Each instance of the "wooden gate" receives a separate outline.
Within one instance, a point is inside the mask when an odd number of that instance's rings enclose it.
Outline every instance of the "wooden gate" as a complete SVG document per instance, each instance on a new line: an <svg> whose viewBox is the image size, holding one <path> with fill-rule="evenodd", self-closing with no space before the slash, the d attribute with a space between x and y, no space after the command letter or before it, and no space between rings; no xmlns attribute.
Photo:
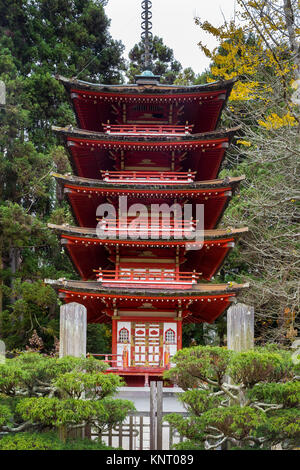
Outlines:
<svg viewBox="0 0 300 470"><path fill-rule="evenodd" d="M124 423L111 429L104 433L100 434L92 431L92 437L97 436L109 446L120 447L126 450L170 450L175 443L182 442L182 438L168 423L163 420L164 415L169 414L163 411L163 389L162 382L150 381L150 412L145 412L139 411L130 413ZM188 416L187 412L176 412L182 416Z"/></svg>
<svg viewBox="0 0 300 470"><path fill-rule="evenodd" d="M129 415L124 423L111 429L104 433L100 434L92 431L92 437L98 437L109 446L116 447L120 447L126 450L151 450L150 439L151 431L150 420L150 416L148 412L134 412ZM163 422L161 428L162 444L160 448L158 446L156 450L170 450L175 443L182 442L182 437L167 422ZM179 413L182 415L188 415L185 413ZM164 415L168 413L163 413Z"/></svg>

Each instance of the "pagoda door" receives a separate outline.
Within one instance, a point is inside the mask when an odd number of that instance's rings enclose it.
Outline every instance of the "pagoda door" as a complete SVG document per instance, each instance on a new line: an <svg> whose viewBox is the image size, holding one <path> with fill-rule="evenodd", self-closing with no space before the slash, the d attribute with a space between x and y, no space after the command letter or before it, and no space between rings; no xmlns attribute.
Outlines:
<svg viewBox="0 0 300 470"><path fill-rule="evenodd" d="M135 367L163 367L163 324L159 323L141 322L135 323L134 321L131 325L131 365Z"/></svg>

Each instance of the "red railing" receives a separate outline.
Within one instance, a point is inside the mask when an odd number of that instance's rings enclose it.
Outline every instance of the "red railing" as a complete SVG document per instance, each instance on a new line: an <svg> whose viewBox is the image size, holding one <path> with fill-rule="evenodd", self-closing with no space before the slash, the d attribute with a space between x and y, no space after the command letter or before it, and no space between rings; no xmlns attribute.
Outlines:
<svg viewBox="0 0 300 470"><path fill-rule="evenodd" d="M162 269L139 268L126 268L111 270L104 270L100 268L93 271L98 273L97 276L98 281L103 284L108 283L108 284L115 283L123 283L124 285L132 283L137 284L157 284L158 288L161 285L182 285L192 285L197 283L197 281L201 275L201 273L191 272L179 272Z"/></svg>
<svg viewBox="0 0 300 470"><path fill-rule="evenodd" d="M110 353L100 354L93 354L89 353L88 355L87 353L87 357L93 356L94 357L98 357L104 362L110 365L111 368L118 368L118 362L122 361L123 363L123 358L122 354L114 354Z"/></svg>
<svg viewBox="0 0 300 470"><path fill-rule="evenodd" d="M183 135L190 134L194 125L174 125L140 124L128 125L130 124L106 124L102 124L104 131L108 134L133 134L137 135L142 134L174 135Z"/></svg>
<svg viewBox="0 0 300 470"><path fill-rule="evenodd" d="M124 218L108 219L110 218L97 219L99 223L98 224L97 229L103 230L105 232L127 233L129 234L133 233L146 234L160 234L167 233L171 235L177 234L181 234L183 235L188 232L192 232L196 230L197 220L191 220L164 218L130 217Z"/></svg>
<svg viewBox="0 0 300 470"><path fill-rule="evenodd" d="M106 363L110 366L107 370L107 372L111 372L116 371L116 372L123 371L130 369L136 369L136 367L135 366L131 366L128 362L128 354L126 355L123 350L123 354L113 354L109 353L101 354L88 353L86 357L93 357L101 359L102 361ZM170 368L170 363L167 363L163 368L167 370ZM147 369L152 369L148 365ZM170 356L169 361L172 357L174 356Z"/></svg>
<svg viewBox="0 0 300 470"><path fill-rule="evenodd" d="M190 183L194 180L196 172L174 172L144 171L115 171L101 170L102 177L104 181L121 183L124 182L147 182L165 184L177 182L184 183Z"/></svg>

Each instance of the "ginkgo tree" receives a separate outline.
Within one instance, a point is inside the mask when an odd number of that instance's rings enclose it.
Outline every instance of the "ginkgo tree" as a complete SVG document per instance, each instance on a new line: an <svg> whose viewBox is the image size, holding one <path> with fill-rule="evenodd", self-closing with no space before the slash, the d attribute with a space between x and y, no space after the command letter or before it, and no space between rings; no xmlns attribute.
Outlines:
<svg viewBox="0 0 300 470"><path fill-rule="evenodd" d="M200 41L199 46L211 60L209 81L237 78L227 108L223 114L225 125L229 127L240 125L239 135L227 154L225 165L226 174L246 174L246 180L226 211L223 221L225 226L249 226L249 231L221 270L221 280L229 281L237 277L250 281L251 288L244 294L244 301L254 305L256 314L256 342L274 341L287 342L297 336L299 328L299 252L297 248L298 233L297 226L299 219L297 204L300 198L297 174L299 169L299 87L300 55L299 44L296 39L299 34L299 18L296 0L237 0L237 16L218 28L198 17L196 21L200 28L217 39L219 45L211 51Z"/></svg>
<svg viewBox="0 0 300 470"><path fill-rule="evenodd" d="M213 64L210 70L213 79L231 79L235 77L241 78L236 84L230 98L232 102L239 101L259 100L266 101L269 111L271 107L272 99L281 98L282 115L280 116L275 113L270 114L266 122L260 119L260 124L267 128L298 124L297 110L289 100L291 86L297 87L300 76L300 46L296 39L299 32L300 21L297 15L297 2L292 0L256 0L252 1L236 0L240 8L238 18L225 23L218 29L207 21L202 22L198 17L195 22L205 31L213 35L219 42L219 46L211 51L200 41L199 45L203 52L211 59Z"/></svg>

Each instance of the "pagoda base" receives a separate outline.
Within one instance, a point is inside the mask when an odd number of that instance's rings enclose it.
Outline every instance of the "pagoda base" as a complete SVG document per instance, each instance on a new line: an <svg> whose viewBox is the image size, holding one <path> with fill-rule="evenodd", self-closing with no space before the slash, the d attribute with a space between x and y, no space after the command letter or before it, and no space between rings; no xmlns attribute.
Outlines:
<svg viewBox="0 0 300 470"><path fill-rule="evenodd" d="M164 381L164 386L173 387L173 385L167 381L163 380L163 373L169 369L165 368L158 368L136 367L131 367L127 368L108 368L105 373L113 373L118 375L123 378L125 382L127 387L148 387L151 381Z"/></svg>

